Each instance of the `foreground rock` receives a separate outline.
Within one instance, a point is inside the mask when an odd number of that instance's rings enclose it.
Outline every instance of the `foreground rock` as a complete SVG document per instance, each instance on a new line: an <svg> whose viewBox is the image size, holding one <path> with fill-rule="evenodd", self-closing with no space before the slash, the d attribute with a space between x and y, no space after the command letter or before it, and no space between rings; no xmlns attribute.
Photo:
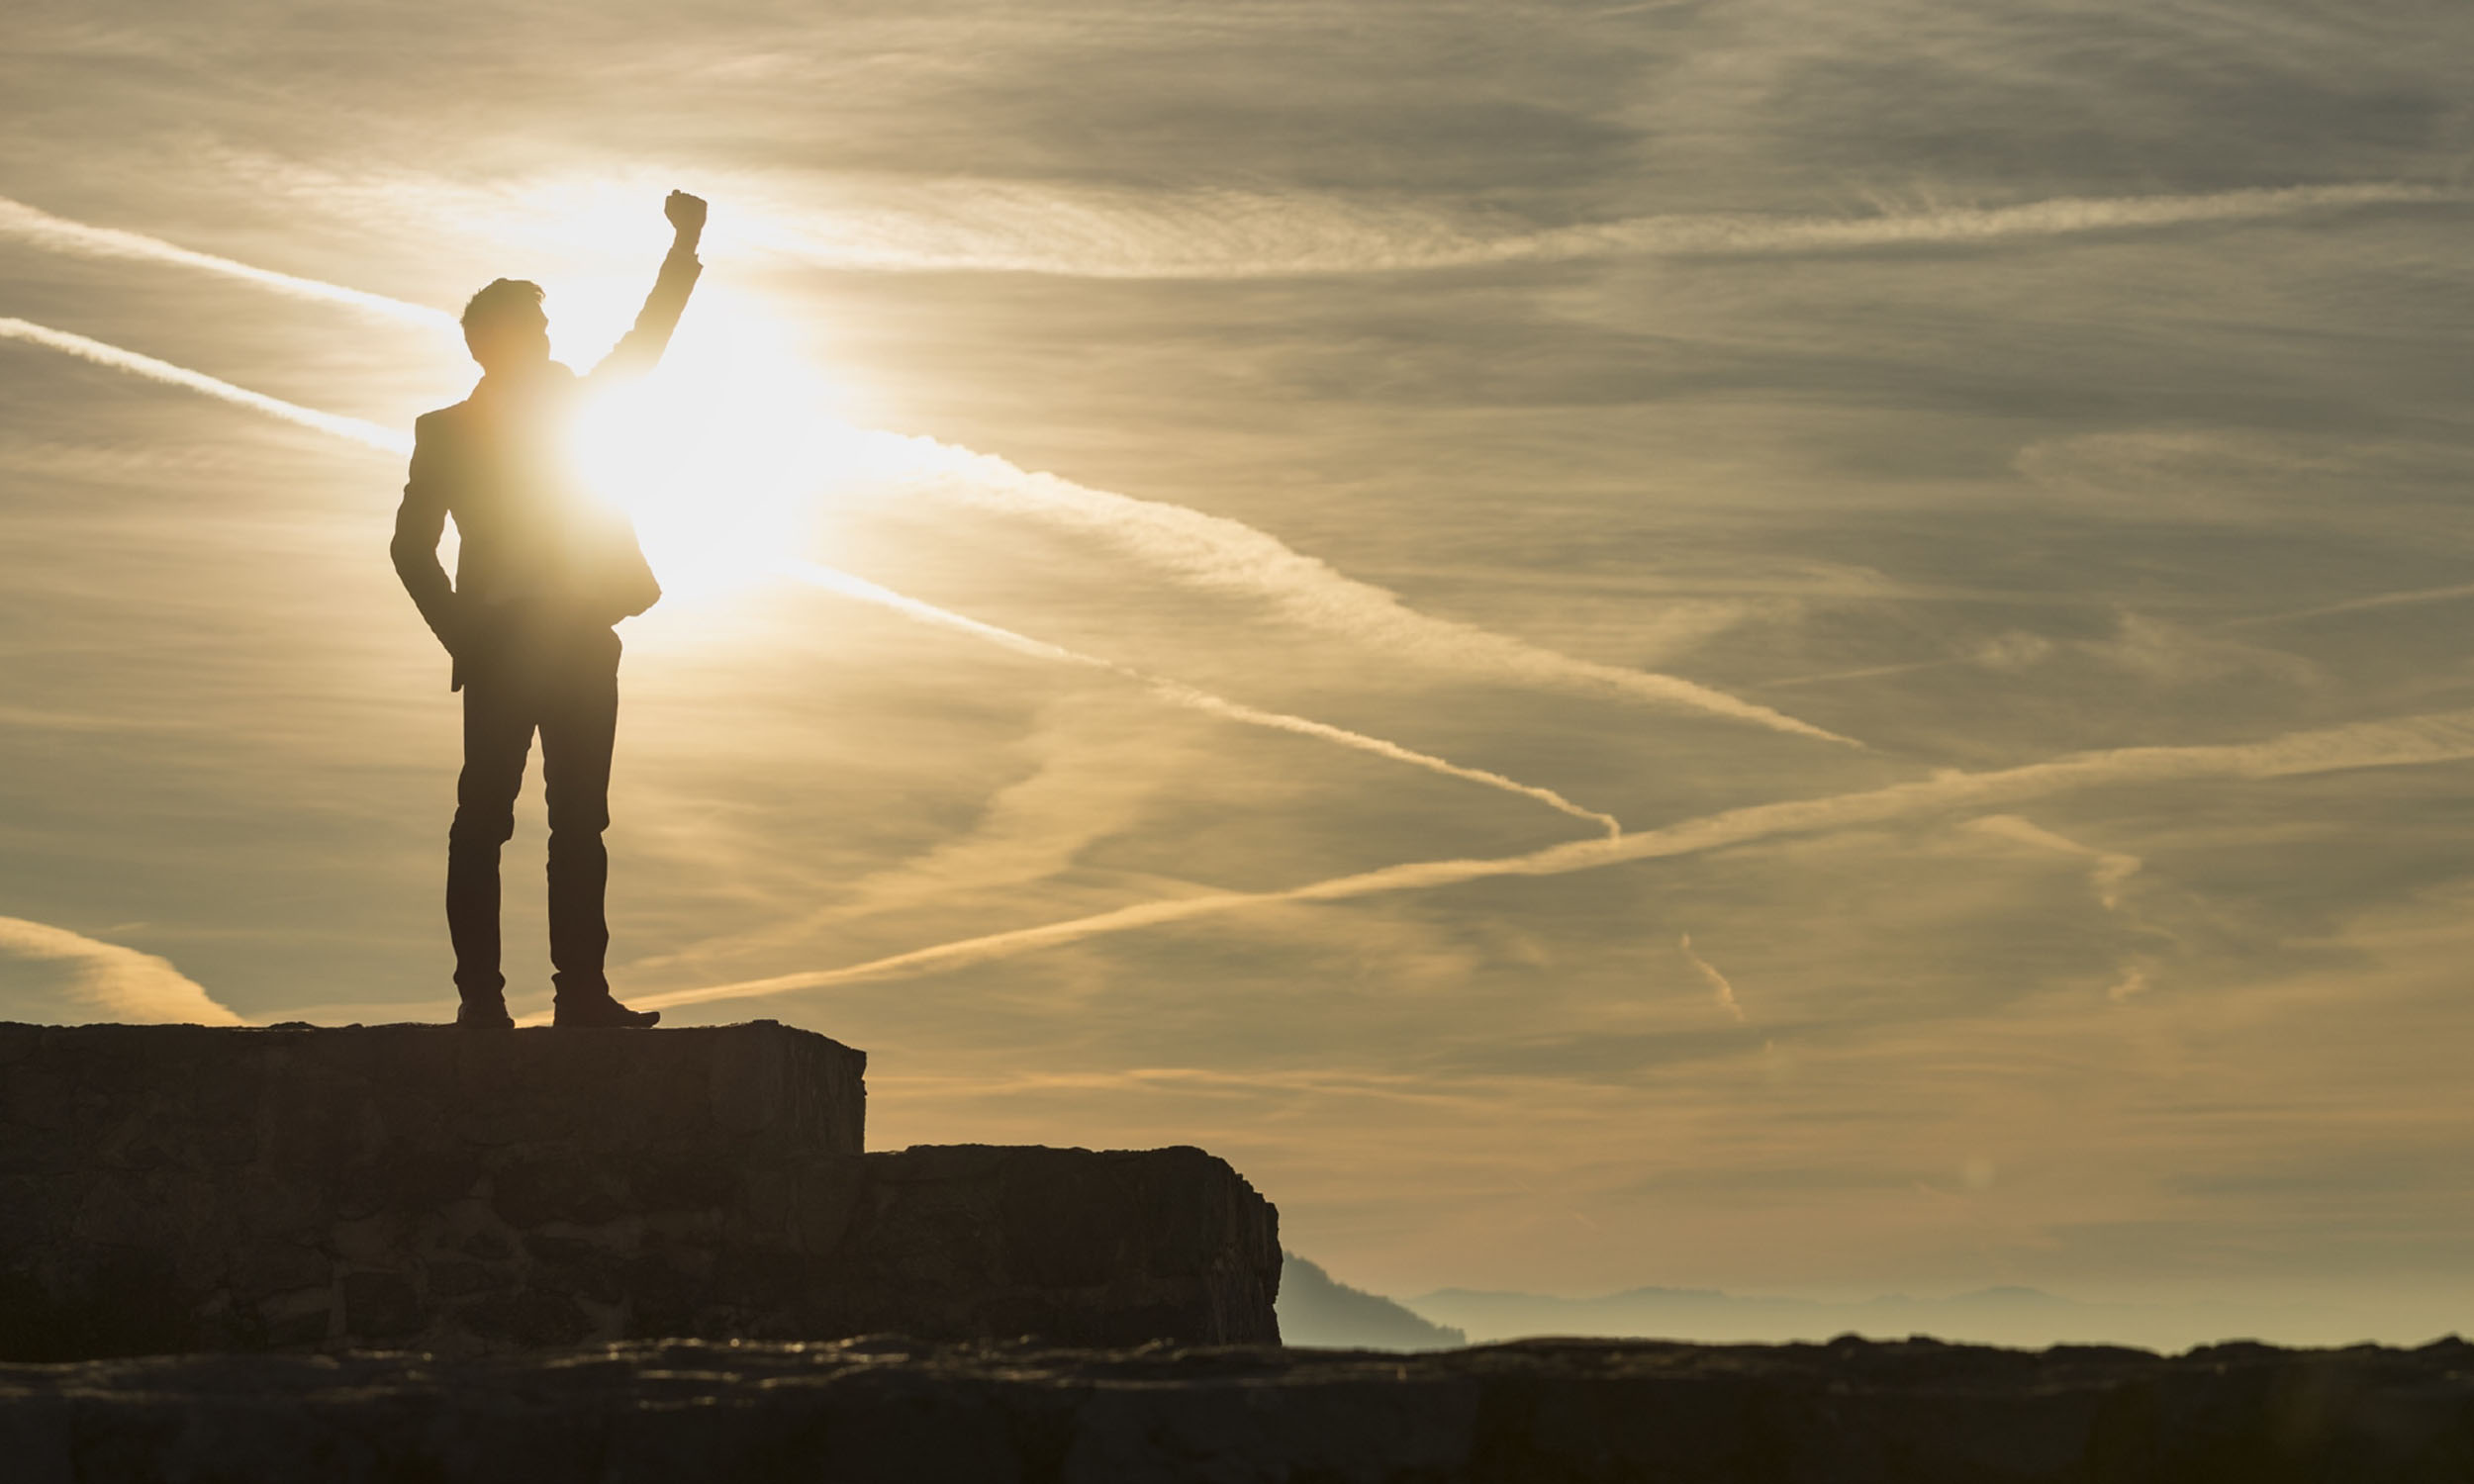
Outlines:
<svg viewBox="0 0 2474 1484"><path fill-rule="evenodd" d="M2138 1351L2079 1348L2035 1354L1931 1344L1718 1347L1612 1342L1539 1342L1415 1356L1252 1347L1095 1351L861 1341L810 1346L657 1345L455 1364L403 1355L200 1358L0 1367L0 1456L25 1484L190 1479L331 1484L407 1480L570 1484L690 1479L1137 1484L1143 1481L1807 1481L1811 1484L2143 1484L2147 1481L2450 1481L2474 1479L2474 1347L2452 1341L2419 1350L2289 1351L2231 1345L2168 1360Z"/></svg>
<svg viewBox="0 0 2474 1484"><path fill-rule="evenodd" d="M1196 1149L1121 1152L955 1146L862 1155L865 1055L812 1033L762 1023L687 1030L468 1032L422 1026L328 1029L0 1026L0 1359L62 1360L125 1354L386 1345L461 1356L638 1337L813 1340L892 1330L943 1340L1039 1334L1058 1344L1276 1342L1277 1213L1230 1166Z"/></svg>

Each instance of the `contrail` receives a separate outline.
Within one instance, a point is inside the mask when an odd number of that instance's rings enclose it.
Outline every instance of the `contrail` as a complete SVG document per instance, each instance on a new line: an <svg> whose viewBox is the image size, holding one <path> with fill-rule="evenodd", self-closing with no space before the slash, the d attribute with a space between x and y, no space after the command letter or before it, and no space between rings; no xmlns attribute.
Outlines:
<svg viewBox="0 0 2474 1484"><path fill-rule="evenodd" d="M975 619L897 593L849 573L809 562L785 562L777 569L803 582L853 599L902 612L921 621L958 629L1026 655L1109 674L1134 682L1170 702L1244 724L1290 732L1536 800L1566 814L1603 828L1610 838L1621 836L1622 826L1614 816L1578 805L1558 792L1485 770L1467 767L1379 738L1301 716L1254 707L1121 663L1076 651Z"/></svg>
<svg viewBox="0 0 2474 1484"><path fill-rule="evenodd" d="M2457 585L2447 587L2383 594L2299 609L2282 611L2228 620L2215 626L2221 628L2255 627L2391 607L2459 601L2474 597L2474 585Z"/></svg>
<svg viewBox="0 0 2474 1484"><path fill-rule="evenodd" d="M2406 182L2374 182L2344 185L2239 189L2216 193L2103 198L2062 197L1998 208L1957 208L1852 218L1783 218L1751 216L1648 217L1596 227L1567 228L1539 235L1529 255L1555 256L1628 252L1681 255L1772 254L1911 244L1953 244L2224 222L2254 221L2369 207L2452 204L2469 200L2466 191Z"/></svg>
<svg viewBox="0 0 2474 1484"><path fill-rule="evenodd" d="M1081 530L1198 586L1242 593L1268 603L1285 620L1426 663L1516 681L1695 710L1794 735L1853 747L1860 743L1767 707L1678 677L1583 660L1466 623L1434 617L1408 607L1386 590L1355 580L1254 527L1187 508L1093 489L931 439L878 433L936 474L921 485L933 494ZM0 197L0 228L58 250L116 257L141 257L236 276L279 290L428 323L452 323L437 311L341 286L273 272L129 232L72 222Z"/></svg>
<svg viewBox="0 0 2474 1484"><path fill-rule="evenodd" d="M1719 970L1694 950L1688 932L1679 935L1678 952L1711 988L1715 1002L1739 1023L1745 1023L1747 1017L1732 984Z"/></svg>
<svg viewBox="0 0 2474 1484"><path fill-rule="evenodd" d="M1192 509L1086 487L1050 474L1028 472L1003 459L920 437L901 438L905 458L887 461L918 492L1004 513L1026 515L1081 531L1203 589L1238 593L1267 603L1284 620L1412 660L1481 676L1688 709L1839 745L1862 744L1776 710L1678 677L1584 660L1460 621L1435 617L1404 605L1393 593L1348 576L1254 527Z"/></svg>
<svg viewBox="0 0 2474 1484"><path fill-rule="evenodd" d="M108 367L190 390L269 416L379 450L409 456L413 442L408 434L365 420L324 413L260 394L204 374L97 340L12 318L0 318L0 335L56 350Z"/></svg>
<svg viewBox="0 0 2474 1484"><path fill-rule="evenodd" d="M2108 910L2122 910L2125 884L2144 869L2141 857L2097 849L2045 828L2017 814L1997 814L1971 820L1968 827L1985 834L2051 851L2083 858L2089 862L2090 882L2100 904Z"/></svg>
<svg viewBox="0 0 2474 1484"><path fill-rule="evenodd" d="M1529 798L1620 836L1622 826L1613 816L1580 806L1557 792L1484 770L1470 768L1381 739L1303 717L1254 707L1114 662L1061 647L926 603L853 575L814 563L785 561L778 569L804 582L930 623L969 633L1021 653L1124 677L1179 704L1246 724L1292 732ZM410 437L375 423L331 415L256 393L200 373L99 341L12 319L0 319L0 336L16 338L200 393L374 448L409 455Z"/></svg>
<svg viewBox="0 0 2474 1484"><path fill-rule="evenodd" d="M2474 708L2299 733L2250 744L2117 749L1981 774L1952 773L1856 793L1745 807L1617 838L1574 842L1509 857L1413 862L1274 891L1220 891L1137 904L1094 915L955 941L836 969L792 974L646 997L633 1002L659 1008L785 993L973 965L1083 940L1264 905L1341 900L1383 893L1437 888L1490 878L1554 876L1646 860L1679 857L1763 839L1876 824L1916 815L1997 805L2082 787L2219 777L2260 779L2375 767L2408 766L2474 759Z"/></svg>
<svg viewBox="0 0 2474 1484"><path fill-rule="evenodd" d="M2283 218L2376 208L2458 204L2470 199L2462 189L2406 181L2236 189L2224 192L2117 197L2061 197L2005 206L1887 210L1871 215L1660 214L1539 231L1480 223L1398 204L1326 195L1228 191L1057 190L995 181L962 180L879 193L875 202L786 214L747 224L749 244L819 266L913 273L1002 271L1102 279L1194 280L1425 271L1507 263L1632 257L1709 257L1831 253L1885 247L1983 243Z"/></svg>
<svg viewBox="0 0 2474 1484"><path fill-rule="evenodd" d="M2262 627L2395 607L2458 602L2474 598L2474 585L2454 585L2445 587L2381 594L2310 606L2220 620L2204 625L2206 630L2221 631ZM1960 655L1802 676L1761 683L1758 690L1771 690L1874 679L1970 663L1974 656Z"/></svg>
<svg viewBox="0 0 2474 1484"><path fill-rule="evenodd" d="M11 198L0 197L0 232L45 248L93 257L160 262L238 279L296 298L340 305L386 318L436 327L455 328L455 317L440 311L320 280L293 275L187 248L149 235L62 219Z"/></svg>

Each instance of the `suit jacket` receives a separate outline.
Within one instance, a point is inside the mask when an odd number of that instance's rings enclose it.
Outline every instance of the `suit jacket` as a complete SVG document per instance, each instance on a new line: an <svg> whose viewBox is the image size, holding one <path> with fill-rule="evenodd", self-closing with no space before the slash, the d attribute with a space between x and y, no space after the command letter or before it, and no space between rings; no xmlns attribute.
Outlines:
<svg viewBox="0 0 2474 1484"><path fill-rule="evenodd" d="M586 392L645 374L659 362L702 268L692 252L673 250L631 330L586 378L553 361L517 379L487 374L465 401L421 417L390 552L395 568L426 621L456 660L450 689L460 689L476 656L532 628L610 625L651 607L661 593L626 515L592 499L568 465L567 428ZM454 519L460 542L455 578L450 581L435 551L449 515Z"/></svg>

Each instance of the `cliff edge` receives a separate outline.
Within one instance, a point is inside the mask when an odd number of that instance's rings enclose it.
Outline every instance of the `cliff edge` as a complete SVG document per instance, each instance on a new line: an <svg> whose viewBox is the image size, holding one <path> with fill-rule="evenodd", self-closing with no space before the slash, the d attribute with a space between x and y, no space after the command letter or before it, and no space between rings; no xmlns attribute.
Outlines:
<svg viewBox="0 0 2474 1484"><path fill-rule="evenodd" d="M1277 1343L1278 1214L1234 1169L1199 1149L1106 1152L959 1145L863 1154L865 1055L814 1033L760 1023L681 1030L474 1032L428 1026L246 1028L0 1025L0 1359L60 1361L131 1354L385 1346L460 1356L639 1338L824 1340L892 1329L943 1341L1038 1335L1056 1344Z"/></svg>

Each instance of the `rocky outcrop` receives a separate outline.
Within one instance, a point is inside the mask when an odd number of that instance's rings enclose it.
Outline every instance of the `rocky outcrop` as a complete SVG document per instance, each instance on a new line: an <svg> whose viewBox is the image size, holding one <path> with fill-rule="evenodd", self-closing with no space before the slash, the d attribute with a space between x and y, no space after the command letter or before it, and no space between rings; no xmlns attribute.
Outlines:
<svg viewBox="0 0 2474 1484"><path fill-rule="evenodd" d="M709 1030L472 1032L423 1026L274 1029L0 1026L0 1358L34 1360L189 1351L403 1346L453 1356L635 1338L822 1340L891 1328L942 1340L1038 1334L1063 1344L1276 1341L1277 1213L1224 1162L1193 1149L1129 1152L956 1147L862 1155L864 1055L814 1034L762 1022Z"/></svg>
<svg viewBox="0 0 2474 1484"><path fill-rule="evenodd" d="M1144 1484L1148 1481L1323 1481L1327 1484L1533 1484L1668 1479L1714 1484L2184 1484L2188 1482L2457 1484L2474 1475L2474 1347L2452 1341L2419 1350L2285 1351L2237 1345L2169 1359L2139 1351L2083 1348L2032 1353L1915 1343L1714 1348L1626 1342L1539 1342L1414 1356L1251 1348L1052 1350L1020 1345L941 1347L880 1339L810 1346L653 1345L454 1364L402 1355L158 1359L50 1367L0 1366L0 1455L26 1484L204 1479L329 1484L416 1480L565 1484L690 1479Z"/></svg>

